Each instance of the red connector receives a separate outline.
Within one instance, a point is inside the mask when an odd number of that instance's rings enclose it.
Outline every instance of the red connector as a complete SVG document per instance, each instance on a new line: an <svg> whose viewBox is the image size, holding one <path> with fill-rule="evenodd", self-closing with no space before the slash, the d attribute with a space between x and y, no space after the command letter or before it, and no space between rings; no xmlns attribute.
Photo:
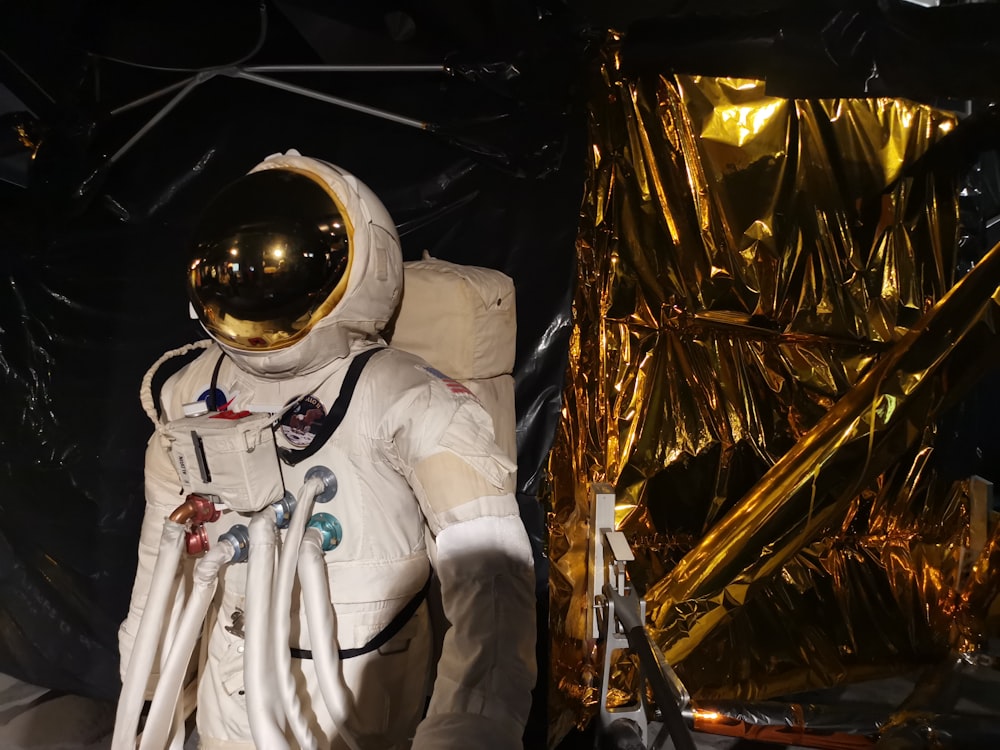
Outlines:
<svg viewBox="0 0 1000 750"><path fill-rule="evenodd" d="M193 493L188 495L184 503L180 505L171 512L169 519L177 523L184 524L191 522L195 523L214 522L221 516L221 511L216 508L213 501L203 496Z"/></svg>
<svg viewBox="0 0 1000 750"><path fill-rule="evenodd" d="M189 555L201 554L209 549L209 542L204 523L216 521L221 515L221 511L216 508L213 501L203 496L193 493L188 495L184 503L173 510L169 516L170 521L188 526L185 539L186 548Z"/></svg>
<svg viewBox="0 0 1000 750"><path fill-rule="evenodd" d="M192 556L201 554L209 550L209 539L204 524L195 524L186 532L185 541L187 553Z"/></svg>

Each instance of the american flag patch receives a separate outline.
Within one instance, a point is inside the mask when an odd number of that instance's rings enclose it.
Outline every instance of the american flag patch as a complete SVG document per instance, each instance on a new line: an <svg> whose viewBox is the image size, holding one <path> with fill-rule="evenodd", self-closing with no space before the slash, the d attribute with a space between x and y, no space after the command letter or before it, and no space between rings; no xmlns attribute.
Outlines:
<svg viewBox="0 0 1000 750"><path fill-rule="evenodd" d="M475 396L468 388L458 381L448 376L436 369L430 366L419 367L441 381L453 394L460 395L464 395L476 398Z"/></svg>

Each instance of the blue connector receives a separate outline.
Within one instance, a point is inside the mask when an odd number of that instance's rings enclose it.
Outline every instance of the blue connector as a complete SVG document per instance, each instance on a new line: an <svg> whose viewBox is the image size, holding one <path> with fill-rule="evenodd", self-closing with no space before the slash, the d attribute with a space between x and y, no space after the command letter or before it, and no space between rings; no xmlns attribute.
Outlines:
<svg viewBox="0 0 1000 750"><path fill-rule="evenodd" d="M316 529L321 533L323 540L322 546L324 551L330 551L336 548L340 543L342 539L342 528L340 523L337 518L330 514L326 513L318 513L312 516L308 524L308 528Z"/></svg>

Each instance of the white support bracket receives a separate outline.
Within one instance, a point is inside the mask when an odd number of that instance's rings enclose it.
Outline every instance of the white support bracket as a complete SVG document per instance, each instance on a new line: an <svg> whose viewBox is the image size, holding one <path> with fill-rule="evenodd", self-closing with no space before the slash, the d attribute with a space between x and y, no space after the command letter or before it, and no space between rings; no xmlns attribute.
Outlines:
<svg viewBox="0 0 1000 750"><path fill-rule="evenodd" d="M648 709L643 682L640 678L636 697L631 703L615 708L608 708L608 697L610 678L616 652L630 650L627 634L616 611L615 601L626 602L633 607L632 619L645 620L645 601L637 598L630 588L625 564L636 559L624 534L615 529L615 492L609 484L598 483L591 486L590 495L591 520L588 580L592 606L591 633L593 639L603 641L604 647L601 689L599 703L599 721L604 731L613 723L624 719L633 721L645 747L648 742Z"/></svg>
<svg viewBox="0 0 1000 750"><path fill-rule="evenodd" d="M597 640L602 636L602 624L600 620L602 605L604 598L603 589L606 581L604 533L615 530L615 492L611 485L603 483L594 483L590 489L590 521L588 575L589 601L592 609L591 618L590 638Z"/></svg>
<svg viewBox="0 0 1000 750"><path fill-rule="evenodd" d="M593 610L591 632L595 640L603 643L603 664L598 717L598 741L624 742L631 748L638 739L646 749L658 750L671 738L675 750L696 750L690 732L690 696L658 646L649 637L645 629L646 602L630 582L626 565L636 559L624 533L615 529L615 492L609 484L598 483L590 487L590 535L588 585ZM608 695L615 652L627 651L639 658L639 677L631 703L613 708L608 708ZM646 687L647 681L655 697L658 718L664 723L651 743L649 718L653 713L647 699Z"/></svg>

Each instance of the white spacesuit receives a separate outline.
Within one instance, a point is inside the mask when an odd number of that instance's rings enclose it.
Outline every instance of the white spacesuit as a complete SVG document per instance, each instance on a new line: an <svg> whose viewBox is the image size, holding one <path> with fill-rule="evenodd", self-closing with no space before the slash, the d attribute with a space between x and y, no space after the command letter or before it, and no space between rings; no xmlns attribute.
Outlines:
<svg viewBox="0 0 1000 750"><path fill-rule="evenodd" d="M304 745L373 748L519 748L535 677L532 554L511 490L513 464L496 445L491 419L473 394L414 355L385 345L381 337L401 298L402 266L398 237L385 208L366 186L336 167L292 153L270 157L219 195L198 229L189 282L192 304L214 343L163 386L160 420L146 453L146 508L130 611L119 632L124 677L156 575L168 544L165 525L195 483L222 513L205 518L203 539L213 539L236 523L251 524L248 564L224 564L207 626L197 698L197 722L203 749L213 750ZM280 578L285 546L294 543L295 514L309 506L328 515L325 538L336 546L323 556L329 620L305 618L303 601L318 591L314 578L301 575L293 592ZM240 445L239 461L223 460L194 426L249 421L248 415L266 415L261 440ZM426 593L433 565L448 627L436 665ZM185 591L175 583L166 610L160 608L159 665L164 663ZM242 493L210 492L218 475L243 465ZM300 493L291 529L280 533L281 502ZM278 473L243 466L268 452L279 455ZM252 634L270 650L250 667L251 619L262 623ZM332 667L325 676L316 661L332 651ZM265 583L255 587L253 564L265 567ZM266 611L254 615L253 591L260 592ZM361 354L368 361L348 375Z"/></svg>

